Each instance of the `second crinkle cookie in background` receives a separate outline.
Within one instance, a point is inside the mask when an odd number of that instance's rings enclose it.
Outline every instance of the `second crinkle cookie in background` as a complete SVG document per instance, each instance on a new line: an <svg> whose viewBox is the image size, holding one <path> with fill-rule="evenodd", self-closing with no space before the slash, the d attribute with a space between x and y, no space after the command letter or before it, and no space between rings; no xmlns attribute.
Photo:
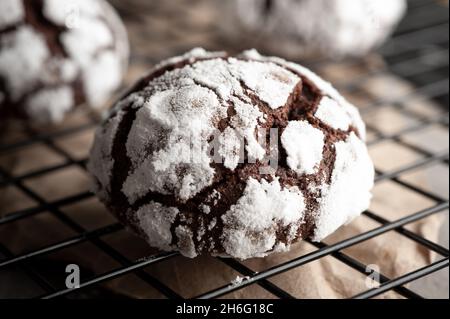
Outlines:
<svg viewBox="0 0 450 319"><path fill-rule="evenodd" d="M67 113L84 102L95 108L103 105L120 85L128 64L129 50L127 34L124 26L113 8L105 0L1 0L0 6L0 116L12 115L26 118L33 122L44 123L61 121Z"/></svg>
<svg viewBox="0 0 450 319"><path fill-rule="evenodd" d="M221 26L231 42L252 44L271 53L295 59L320 56L334 59L338 59L350 56L362 56L383 43L393 31L403 16L406 10L406 0L258 0L229 0L225 1L217 0L217 6L220 10Z"/></svg>

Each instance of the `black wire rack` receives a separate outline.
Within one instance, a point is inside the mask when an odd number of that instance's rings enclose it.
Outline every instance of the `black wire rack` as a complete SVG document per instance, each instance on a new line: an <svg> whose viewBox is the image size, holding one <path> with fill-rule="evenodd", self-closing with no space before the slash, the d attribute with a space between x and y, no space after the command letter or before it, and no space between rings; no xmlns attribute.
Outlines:
<svg viewBox="0 0 450 319"><path fill-rule="evenodd" d="M419 160L393 171L377 171L376 183L389 180L432 201L432 205L398 220L388 220L374 212L366 211L364 215L378 224L378 227L339 242L331 244L308 242L317 249L309 253L256 273L235 259L217 259L247 278L241 282L221 286L195 297L201 299L217 298L251 285L257 284L278 298L295 298L291 294L269 281L271 277L326 257L330 256L359 272L366 275L367 265L343 252L345 249L393 231L417 243L423 248L437 254L437 261L396 278L390 278L379 272L380 286L360 293L352 298L373 298L391 290L406 298L423 298L406 285L449 266L448 249L409 230L405 226L437 214L448 214L449 199L400 178L405 174L438 163L448 166L449 162L448 150L444 152L434 152L406 141L403 137L407 134L417 132L435 124L448 132L448 92L449 88L448 63L449 24L447 7L435 5L434 1L414 0L410 2L409 15L392 40L379 51L389 63L386 68L380 68L357 77L336 84L342 92L357 92L365 81L378 74L395 73L416 83L416 91L403 96L375 101L360 111L365 115L387 107L394 107L399 112L415 119L415 124L393 134L386 133L371 124L367 127L375 137L368 143L370 147L386 141L392 141L421 155ZM0 217L0 232L2 227L48 212L71 229L76 235L39 249L16 255L8 248L8 242L0 242L0 273L11 268L18 268L29 276L44 293L33 297L40 298L68 297L76 293L129 274L134 274L142 281L168 298L183 298L178 293L147 272L144 268L177 257L178 253L162 253L138 260L131 260L105 241L103 237L122 231L124 227L117 223L89 231L61 209L91 198L93 194L86 191L54 201L47 200L27 185L26 180L73 167L85 170L87 159L77 159L59 146L56 140L91 130L97 125L97 121L92 119L87 123L46 134L30 132L28 137L11 144L0 144L0 156L39 144L44 145L65 159L62 163L37 169L20 175L13 175L6 169L0 167L0 192L6 187L15 187L36 203L34 207L8 213ZM38 258L82 244L91 243L118 263L119 267L93 275L81 283L80 289L61 289L36 267L34 261ZM439 114L430 118L419 115L409 109L409 102L418 96L440 102L441 106ZM313 67L320 66L321 61L316 63ZM441 176L448 181L449 176Z"/></svg>

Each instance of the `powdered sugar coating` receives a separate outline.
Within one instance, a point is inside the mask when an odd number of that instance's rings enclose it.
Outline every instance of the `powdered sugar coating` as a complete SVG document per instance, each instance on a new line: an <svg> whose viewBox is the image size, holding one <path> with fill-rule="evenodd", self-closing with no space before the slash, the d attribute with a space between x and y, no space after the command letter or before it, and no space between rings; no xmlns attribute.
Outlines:
<svg viewBox="0 0 450 319"><path fill-rule="evenodd" d="M232 170L236 169L242 157L241 149L243 149L241 141L242 141L237 134L235 130L228 126L218 139L218 147L217 151L219 155L223 158L223 162L225 167Z"/></svg>
<svg viewBox="0 0 450 319"><path fill-rule="evenodd" d="M23 26L17 30L0 38L1 45L0 56L0 76L4 78L9 94L13 100L18 101L30 88L35 85L35 79L39 77L43 71L44 62L49 58L50 54L43 36L28 26Z"/></svg>
<svg viewBox="0 0 450 319"><path fill-rule="evenodd" d="M272 94L275 102L271 106L285 104L292 90L300 79L290 72L272 63L250 62L233 59L211 59L197 62L183 68L168 72L148 84L147 94L156 91L137 113L136 121L131 130L127 145L128 154L135 165L132 172L124 183L123 192L132 204L150 190L164 194L175 194L181 200L186 201L211 184L214 176L214 171L210 165L212 160L209 154L207 139L217 130L217 122L227 117L228 107L222 101L234 102L236 114L231 120L232 126L219 137L219 153L225 160L225 166L231 169L235 169L239 161L240 145L239 135L250 137L248 149L254 158L261 158L264 151L256 146L254 132L262 113L240 99L248 99L240 82L246 83L251 91L263 99ZM150 144L154 145L152 153L144 159L140 159L143 148ZM258 78L266 78L271 85L255 83ZM146 143L142 137L147 137L149 129L154 131ZM164 134L164 140L155 140Z"/></svg>
<svg viewBox="0 0 450 319"><path fill-rule="evenodd" d="M35 5L33 0L14 0L11 17L18 12L17 17L11 25L11 30L0 31L0 77L6 84L5 100L9 107L20 109L11 111L40 121L55 122L61 121L64 115L78 104L85 102L94 108L104 104L119 86L127 67L128 55L128 41L125 29L112 7L105 0L45 0ZM70 105L66 105L67 98L60 107L57 100L52 100L56 95L36 92L40 90L47 90L61 84L74 91L72 95L77 97ZM35 112L27 109L30 105L42 104L45 95L49 106L40 108L45 114L34 117ZM0 13L10 9L10 2L5 0L0 3ZM30 101L34 96L39 97L40 101ZM24 6L29 6L25 12ZM27 103L23 103L26 98Z"/></svg>
<svg viewBox="0 0 450 319"><path fill-rule="evenodd" d="M265 154L265 150L258 141L256 137L255 130L259 124L265 123L263 111L262 113L258 107L248 102L244 102L237 98L232 98L232 100L236 114L231 119L230 123L234 130L241 138L241 140L245 140L246 142L245 148L249 157L254 160L262 160Z"/></svg>
<svg viewBox="0 0 450 319"><path fill-rule="evenodd" d="M236 57L196 49L191 52L161 64L132 90L128 96L116 104L102 128L98 130L88 167L96 182L95 191L111 210L122 217L124 212L131 224L139 210L139 225L147 238L154 236L149 245L165 250L176 250L190 258L204 253L246 259L289 250L290 245L303 238L319 240L366 209L370 200L370 191L373 181L373 167L362 139L364 126L357 110L335 91L332 86L307 69L280 59L263 57L255 51L248 51ZM262 128L277 128L281 130L279 140L282 150L278 167L266 175L258 170L272 147L256 139ZM141 221L158 211L174 213L177 208L176 216L170 224L170 248L167 244L169 236L153 229L154 225ZM307 116L295 109L305 107L298 100L307 85L324 102L309 111ZM149 218L161 223L161 216ZM302 120L290 118L302 115Z"/></svg>
<svg viewBox="0 0 450 319"><path fill-rule="evenodd" d="M341 226L350 222L355 218L363 211L368 208L372 197L370 192L374 184L374 170L372 162L368 154L365 144L352 132L347 140L339 142L335 144L336 154L336 159L331 184L322 186L322 197L319 199L320 207L315 219L316 226L312 240L319 241L325 238Z"/></svg>
<svg viewBox="0 0 450 319"><path fill-rule="evenodd" d="M95 140L101 140L103 143L94 143L94 144L91 150L91 158L96 159L89 161L88 166L89 171L94 172L98 183L95 184L93 190L102 201L107 201L111 193L111 182L115 160L112 155L114 139L117 133L120 124L123 119L125 112L120 107L131 101L131 97L117 104L118 111L103 123L102 127L97 130L95 136Z"/></svg>
<svg viewBox="0 0 450 319"><path fill-rule="evenodd" d="M120 56L113 52L108 51L96 56L94 61L84 68L83 80L85 84L85 93L89 104L93 107L99 107L103 105L120 85L122 81L123 69L122 61Z"/></svg>
<svg viewBox="0 0 450 319"><path fill-rule="evenodd" d="M324 95L329 97L339 104L345 111L351 119L351 125L357 129L360 137L364 140L366 139L366 128L357 108L346 100L331 84L323 79L315 73L301 65L287 61L278 57L266 57L261 55L255 50L247 50L240 55L244 58L248 58L260 61L270 61L286 67L304 76L314 83L319 90L321 90Z"/></svg>
<svg viewBox="0 0 450 319"><path fill-rule="evenodd" d="M200 60L216 58L222 58L226 56L226 52L209 52L202 48L197 47L189 51L182 55L169 58L157 64L150 72L151 73L158 69L162 69L166 67L171 65L175 65L181 62L193 62L196 60Z"/></svg>
<svg viewBox="0 0 450 319"><path fill-rule="evenodd" d="M322 131L315 128L306 121L290 121L283 133L281 139L282 144L288 155L287 162L290 168L300 174L314 174L318 169L319 164L321 163L325 137Z"/></svg>
<svg viewBox="0 0 450 319"><path fill-rule="evenodd" d="M0 29L13 25L20 21L24 18L25 12L24 8L21 2L17 0L2 0L0 12Z"/></svg>
<svg viewBox="0 0 450 319"><path fill-rule="evenodd" d="M236 61L232 60L231 63L232 67L231 71L235 77L241 79L249 89L259 96L261 100L265 102L273 109L277 109L285 104L293 89L300 80L298 76L289 71L270 64L257 62L258 61Z"/></svg>
<svg viewBox="0 0 450 319"><path fill-rule="evenodd" d="M33 118L39 123L58 122L62 120L66 112L68 112L74 103L74 98L72 89L68 86L61 86L63 87L41 90L37 93L29 97L26 103L27 107L26 110L28 115Z"/></svg>
<svg viewBox="0 0 450 319"><path fill-rule="evenodd" d="M315 114L316 117L326 124L330 126L335 129L346 131L348 130L351 123L351 119L344 109L334 100L328 97L323 97L319 104L317 112Z"/></svg>
<svg viewBox="0 0 450 319"><path fill-rule="evenodd" d="M214 131L213 121L217 118L225 117L226 109L220 106L217 96L211 91L205 88L197 86L188 86L177 90L171 89L156 93L145 103L136 116L136 126L127 142L128 153L136 164L124 184L123 191L131 204L148 192L149 190L163 194L174 194L182 200L187 200L211 184L214 176L214 171L210 166L211 159L208 154L207 139ZM132 154L142 154L141 150L135 150L146 145L152 145L152 153L139 160ZM138 136L147 137L147 128L150 123L152 129L157 130L146 144L141 144L142 139ZM191 148L192 140L199 146L198 150ZM162 141L160 138L161 132L165 132L166 136ZM144 121L145 125L139 124Z"/></svg>
<svg viewBox="0 0 450 319"><path fill-rule="evenodd" d="M406 0L305 0L293 0L273 1L268 9L265 0L231 0L219 2L226 8L221 13L225 30L233 37L240 39L244 36L250 40L259 39L262 45L267 49L276 53L295 57L320 55L336 59L348 56L361 56L382 44L392 32L405 13L407 4Z"/></svg>
<svg viewBox="0 0 450 319"><path fill-rule="evenodd" d="M274 249L277 242L277 238L276 234L280 227L286 227L301 224L304 216L305 205L302 193L298 188L283 189L277 179L270 183L263 179L260 183L253 179L249 179L243 195L239 200L222 218L224 223L223 238L223 245L227 254L240 259L246 259L254 257L264 257Z"/></svg>
<svg viewBox="0 0 450 319"><path fill-rule="evenodd" d="M179 213L178 208L166 207L158 203L152 202L142 207L137 211L136 215L139 221L139 225L145 234L150 245L167 250L171 249L172 238L171 227L172 224Z"/></svg>

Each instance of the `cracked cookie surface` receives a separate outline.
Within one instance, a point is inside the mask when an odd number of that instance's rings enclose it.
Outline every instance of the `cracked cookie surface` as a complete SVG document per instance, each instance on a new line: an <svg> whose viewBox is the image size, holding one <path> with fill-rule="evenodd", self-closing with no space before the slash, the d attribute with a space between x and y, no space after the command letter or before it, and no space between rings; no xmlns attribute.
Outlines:
<svg viewBox="0 0 450 319"><path fill-rule="evenodd" d="M176 250L189 257L205 254L235 257L241 259L264 256L289 249L290 245L304 238L320 240L357 216L369 206L374 175L373 166L364 143L365 127L356 108L350 104L329 84L307 69L281 59L264 57L251 50L234 57L221 53L195 49L183 56L164 61L133 87L127 95L113 107L109 116L98 130L88 166L95 180L95 193L117 217L148 241L151 246L167 251ZM276 165L267 161L276 150Z"/></svg>

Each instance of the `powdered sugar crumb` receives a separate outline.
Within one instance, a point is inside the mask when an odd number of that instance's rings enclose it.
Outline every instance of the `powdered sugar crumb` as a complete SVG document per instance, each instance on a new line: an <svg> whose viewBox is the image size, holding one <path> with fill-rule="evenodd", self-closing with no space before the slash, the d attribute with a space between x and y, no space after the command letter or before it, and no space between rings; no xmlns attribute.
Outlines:
<svg viewBox="0 0 450 319"><path fill-rule="evenodd" d="M249 280L251 278L248 276L242 277L238 276L231 282L231 286L234 287L238 286L244 282L245 281Z"/></svg>
<svg viewBox="0 0 450 319"><path fill-rule="evenodd" d="M205 214L208 215L211 211L211 207L207 205L203 204L200 207L201 211Z"/></svg>
<svg viewBox="0 0 450 319"><path fill-rule="evenodd" d="M208 226L208 230L210 231L215 228L215 227L217 224L217 219L215 218L213 218Z"/></svg>

